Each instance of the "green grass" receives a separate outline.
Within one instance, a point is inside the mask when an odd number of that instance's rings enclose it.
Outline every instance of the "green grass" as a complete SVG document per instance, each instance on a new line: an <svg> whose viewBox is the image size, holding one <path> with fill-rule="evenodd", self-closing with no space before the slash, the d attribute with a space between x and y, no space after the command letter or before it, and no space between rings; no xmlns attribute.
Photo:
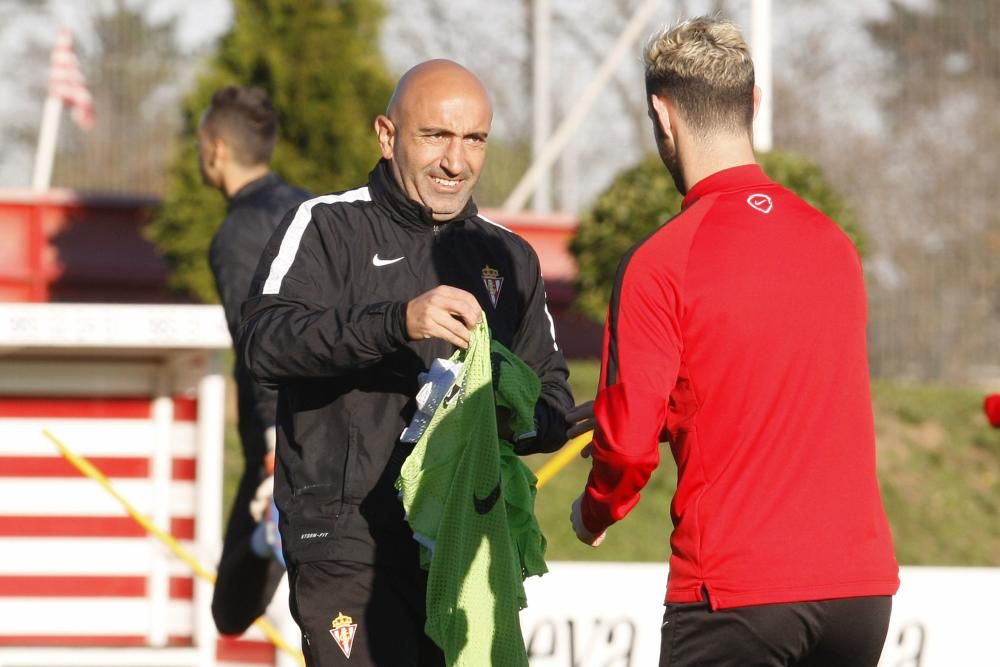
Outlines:
<svg viewBox="0 0 1000 667"><path fill-rule="evenodd" d="M893 532L898 560L907 565L1000 566L1000 430L990 429L981 411L983 392L975 389L876 381L873 386L878 442L878 468L883 497ZM664 446L660 466L642 494L642 500L629 516L610 530L605 545L595 550L577 542L568 520L570 505L583 489L589 470L589 460L576 458L537 493L536 514L549 543L547 555L548 560L612 560L665 562L669 551L669 503L676 483L676 470L668 449ZM594 397L599 370L596 360L570 363L570 380L578 403ZM232 426L226 436L225 479L225 507L227 512L242 465L238 439ZM546 462L547 456L537 455L525 460L534 471Z"/></svg>
<svg viewBox="0 0 1000 667"><path fill-rule="evenodd" d="M880 381L873 385L877 429L880 485L892 528L899 561L903 564L1000 566L1000 432L987 425L981 406L984 392L973 389L931 385L913 385Z"/></svg>
<svg viewBox="0 0 1000 667"><path fill-rule="evenodd" d="M878 381L872 385L878 443L878 471L886 510L892 528L898 561L910 565L1000 566L1000 432L986 423L981 406L984 392L977 389ZM596 550L584 546L575 539L568 522L569 506L582 489L589 471L589 461L577 458L537 493L536 513L549 542L548 559L665 561L668 553L669 503L676 485L676 470L668 449L664 446L660 465L630 516L610 529L606 543ZM571 363L571 381L578 403L593 397L597 383L598 364L594 362ZM535 470L545 461L542 457L530 457L529 464Z"/></svg>
<svg viewBox="0 0 1000 667"><path fill-rule="evenodd" d="M569 515L571 504L584 488L590 468L589 459L576 458L539 490L536 499L536 515L548 541L547 560L606 561L648 561L665 562L669 553L669 503L676 485L676 468L666 447L660 465L641 495L641 501L625 520L610 529L604 545L595 549L582 544L575 537L570 526ZM599 363L595 361L578 361L570 363L570 382L578 404L590 400L595 396L599 378ZM547 461L547 455L530 456L526 461L534 471Z"/></svg>
<svg viewBox="0 0 1000 667"><path fill-rule="evenodd" d="M237 429L234 421L230 421L227 425L224 442L225 447L223 461L223 531L227 524L230 511L240 478L244 468L244 461ZM229 390L235 391L235 387L230 383Z"/></svg>

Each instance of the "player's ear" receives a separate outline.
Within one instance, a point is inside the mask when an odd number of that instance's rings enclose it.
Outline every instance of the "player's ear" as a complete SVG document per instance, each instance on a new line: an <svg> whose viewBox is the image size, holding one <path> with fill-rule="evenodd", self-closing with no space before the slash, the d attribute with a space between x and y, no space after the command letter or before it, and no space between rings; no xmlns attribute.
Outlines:
<svg viewBox="0 0 1000 667"><path fill-rule="evenodd" d="M660 130L664 136L673 137L673 131L668 104L665 98L652 94L649 100L652 118L653 122L658 124Z"/></svg>
<svg viewBox="0 0 1000 667"><path fill-rule="evenodd" d="M382 157L387 160L392 158L396 135L396 129L393 122L385 115L379 115L375 120L374 125L374 129L377 136Z"/></svg>
<svg viewBox="0 0 1000 667"><path fill-rule="evenodd" d="M753 119L755 120L760 107L762 96L762 91L759 86L755 85L753 89Z"/></svg>
<svg viewBox="0 0 1000 667"><path fill-rule="evenodd" d="M231 157L229 147L223 139L216 137L211 140L212 151L211 156L211 164L215 166L229 161Z"/></svg>

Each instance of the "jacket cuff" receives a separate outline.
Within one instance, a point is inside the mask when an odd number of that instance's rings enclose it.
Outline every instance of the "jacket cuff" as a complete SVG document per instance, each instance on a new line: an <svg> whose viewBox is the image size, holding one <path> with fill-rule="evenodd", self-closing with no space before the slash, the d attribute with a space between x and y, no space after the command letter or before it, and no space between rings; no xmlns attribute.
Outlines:
<svg viewBox="0 0 1000 667"><path fill-rule="evenodd" d="M569 426L564 417L562 411L549 405L544 399L540 398L535 406L534 417L536 432L534 437L524 439L514 443L515 454L526 455L541 453L549 453L559 450L567 441L566 432Z"/></svg>
<svg viewBox="0 0 1000 667"><path fill-rule="evenodd" d="M584 525L593 535L599 535L609 528L615 521L611 518L607 508L594 501L587 489L584 493L581 502L581 517Z"/></svg>
<svg viewBox="0 0 1000 667"><path fill-rule="evenodd" d="M407 302L390 302L385 311L384 320L386 340L390 342L393 348L397 348L402 346L409 342L406 330L406 310Z"/></svg>

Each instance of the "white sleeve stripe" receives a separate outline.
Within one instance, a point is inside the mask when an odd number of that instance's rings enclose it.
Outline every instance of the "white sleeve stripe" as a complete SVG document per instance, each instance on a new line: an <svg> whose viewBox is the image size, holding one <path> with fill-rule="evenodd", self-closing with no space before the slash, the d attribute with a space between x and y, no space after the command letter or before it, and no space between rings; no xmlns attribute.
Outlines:
<svg viewBox="0 0 1000 667"><path fill-rule="evenodd" d="M493 226L501 229L513 235L518 236L514 231L484 216L480 213L478 213L477 216L478 217L485 222Z"/></svg>
<svg viewBox="0 0 1000 667"><path fill-rule="evenodd" d="M306 201L300 204L291 223L287 229L281 243L278 254L272 262L268 276L261 294L278 294L283 280L295 258L303 235L312 217L311 211L316 204L328 204L340 202L372 201L367 187L361 187L341 194L320 196Z"/></svg>
<svg viewBox="0 0 1000 667"><path fill-rule="evenodd" d="M559 351L558 344L556 340L556 334L555 330L554 321L548 309L547 302L544 305L544 311L549 320L550 328L550 333L553 343L553 348L555 351Z"/></svg>
<svg viewBox="0 0 1000 667"><path fill-rule="evenodd" d="M543 306L545 314L548 319L550 327L550 333L553 343L553 347L555 351L559 351L559 347L557 342L554 321L549 311L547 303L547 293L543 290ZM544 276L540 274L540 277L544 284Z"/></svg>

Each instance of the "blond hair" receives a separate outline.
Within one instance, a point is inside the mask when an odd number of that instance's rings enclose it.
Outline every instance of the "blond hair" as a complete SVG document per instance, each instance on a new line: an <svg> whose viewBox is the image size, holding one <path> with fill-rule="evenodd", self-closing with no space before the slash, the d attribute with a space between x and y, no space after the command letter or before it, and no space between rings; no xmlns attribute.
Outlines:
<svg viewBox="0 0 1000 667"><path fill-rule="evenodd" d="M647 94L670 98L693 132L701 134L722 131L752 131L754 71L749 48L737 26L729 21L707 17L699 17L688 20L654 35L647 44L644 55L646 88Z"/></svg>

